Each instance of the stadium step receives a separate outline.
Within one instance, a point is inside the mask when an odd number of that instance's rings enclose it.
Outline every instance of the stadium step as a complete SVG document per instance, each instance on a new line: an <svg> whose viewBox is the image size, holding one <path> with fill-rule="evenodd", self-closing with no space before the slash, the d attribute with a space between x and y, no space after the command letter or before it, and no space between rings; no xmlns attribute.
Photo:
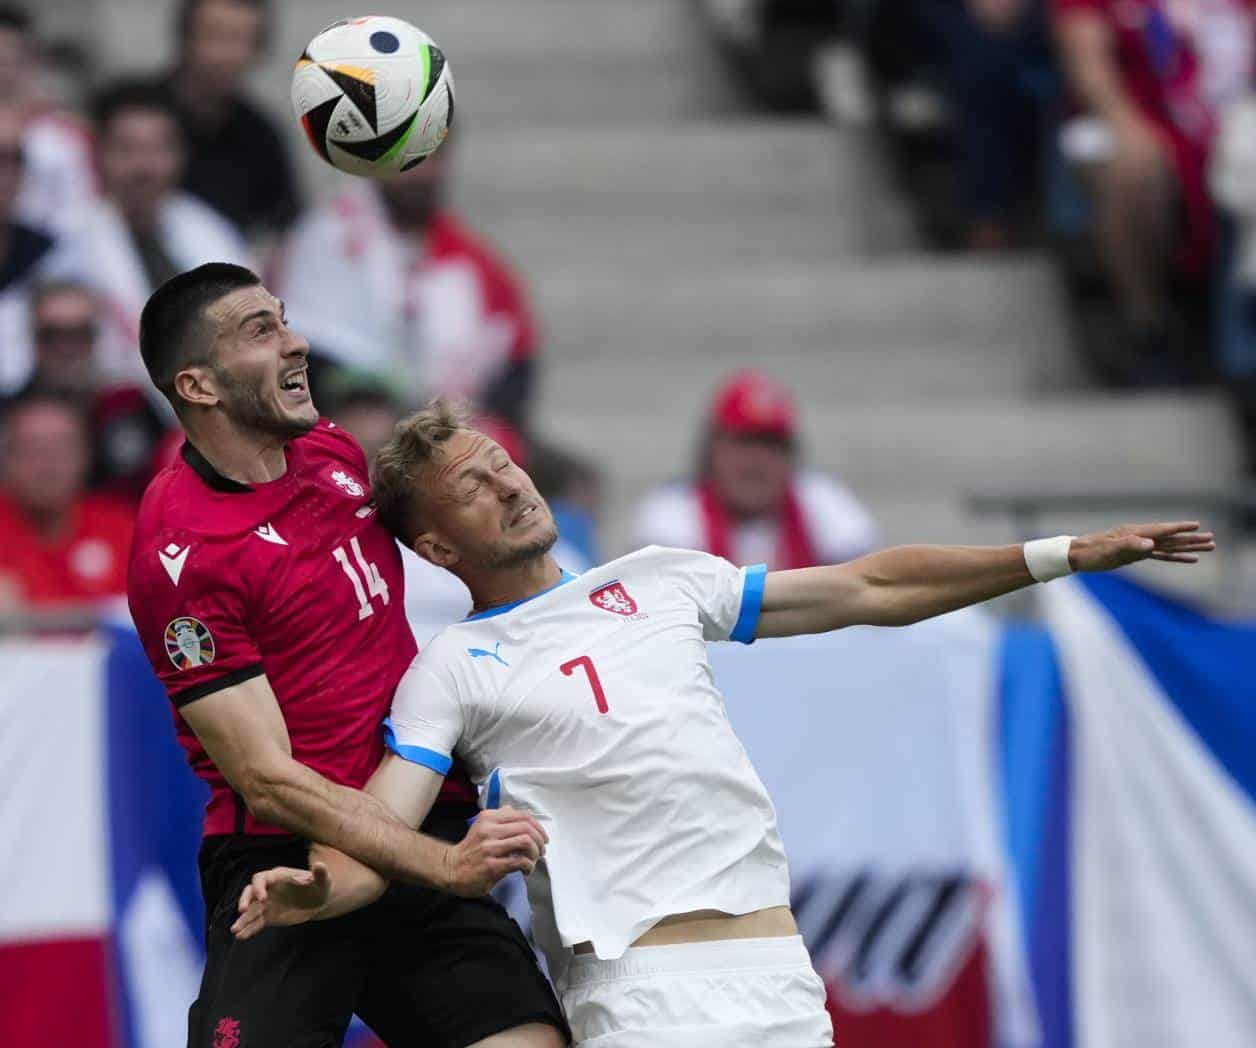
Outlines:
<svg viewBox="0 0 1256 1048"><path fill-rule="evenodd" d="M995 395L1078 384L1052 271L1033 257L997 265L961 257L944 263L908 258L810 267L717 268L687 276L654 272L535 275L548 355L547 399L563 405L602 378L623 398L681 414L722 375L738 367L759 366L800 383L806 375L811 401L834 408L869 397L970 397L975 388Z"/></svg>
<svg viewBox="0 0 1256 1048"><path fill-rule="evenodd" d="M835 259L874 246L887 248L911 242L903 220L894 231L893 219L904 214L896 202L885 200L885 175L876 158L818 121L751 119L575 129L551 128L508 134L468 134L460 164L458 195L468 214L527 266L617 264L630 269L705 269L727 262Z"/></svg>
<svg viewBox="0 0 1256 1048"><path fill-rule="evenodd" d="M1003 541L992 536L1008 532L998 520L975 520L965 507L965 496L974 492L1133 491L1173 493L1221 490L1233 475L1235 462L1228 410L1220 395L1180 393L1132 397L1089 395L1045 397L976 395L966 400L900 399L891 391L868 391L864 401L833 407L811 391L822 387L819 368L791 376L799 393L805 456L811 464L841 477L871 508L890 541ZM695 398L684 415L670 414L654 404L622 401L608 382L602 396L571 403L545 414L552 432L595 460L611 462L605 532L609 551L629 549L633 516L641 495L656 483L684 474L691 462L705 408L705 398Z"/></svg>

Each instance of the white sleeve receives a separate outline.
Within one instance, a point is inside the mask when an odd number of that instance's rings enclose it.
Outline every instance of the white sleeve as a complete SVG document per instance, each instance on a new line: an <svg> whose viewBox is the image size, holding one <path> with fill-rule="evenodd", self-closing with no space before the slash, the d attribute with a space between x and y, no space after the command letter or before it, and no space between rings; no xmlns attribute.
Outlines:
<svg viewBox="0 0 1256 1048"><path fill-rule="evenodd" d="M761 610L767 567L763 564L739 568L722 558L702 552L673 550L672 572L681 590L696 606L705 639L711 641L731 640L748 644L754 641Z"/></svg>
<svg viewBox="0 0 1256 1048"><path fill-rule="evenodd" d="M402 678L395 693L390 716L384 723L386 746L402 758L445 775L452 765L454 748L463 731L463 707L453 688L443 681L442 677L422 664L423 656L418 656Z"/></svg>

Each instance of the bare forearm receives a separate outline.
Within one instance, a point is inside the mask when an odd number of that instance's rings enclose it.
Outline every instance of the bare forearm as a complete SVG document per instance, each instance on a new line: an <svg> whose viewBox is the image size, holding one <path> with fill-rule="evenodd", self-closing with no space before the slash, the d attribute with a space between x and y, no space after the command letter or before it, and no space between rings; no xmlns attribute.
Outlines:
<svg viewBox="0 0 1256 1048"><path fill-rule="evenodd" d="M1137 113L1135 104L1122 80L1113 50L1110 28L1097 14L1080 12L1065 16L1059 24L1057 33L1063 62L1071 87L1087 109L1114 122L1119 122Z"/></svg>
<svg viewBox="0 0 1256 1048"><path fill-rule="evenodd" d="M369 794L332 783L297 761L289 761L258 778L245 794L254 813L300 836L334 847L391 879L422 882L439 888L448 888L449 845L416 832L398 818L385 804Z"/></svg>
<svg viewBox="0 0 1256 1048"><path fill-rule="evenodd" d="M328 899L315 916L318 921L337 917L368 905L382 896L387 887L387 880L377 872L338 850L318 844L311 852L310 859L311 866L318 862L326 866L330 878L331 890Z"/></svg>
<svg viewBox="0 0 1256 1048"><path fill-rule="evenodd" d="M858 621L864 624L888 626L906 625L988 600L1022 588L1034 582L1026 566L1023 548L1020 544L996 547L919 545L896 547L875 553L848 565L860 572L865 588Z"/></svg>

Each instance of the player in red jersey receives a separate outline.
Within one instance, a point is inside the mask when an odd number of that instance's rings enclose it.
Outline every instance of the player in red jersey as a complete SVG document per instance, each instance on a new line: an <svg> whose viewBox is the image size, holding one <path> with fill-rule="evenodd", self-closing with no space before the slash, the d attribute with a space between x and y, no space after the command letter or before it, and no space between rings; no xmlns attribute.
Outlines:
<svg viewBox="0 0 1256 1048"><path fill-rule="evenodd" d="M246 268L212 263L176 277L154 292L142 317L141 350L149 375L174 406L188 438L178 461L155 478L141 505L128 577L130 607L151 662L176 708L176 729L196 773L211 786L201 858L208 956L201 990L189 1016L189 1048L212 1048L229 1029L243 1046L320 1048L341 1044L350 1016L357 1011L390 1046L557 1046L567 1043L563 1016L519 929L484 892L507 872L531 870L546 841L534 818L519 812L467 821L477 810L470 784L458 775L422 836L360 789L383 755L381 723L416 648L404 616L401 560L395 541L375 518L363 454L350 436L319 419L306 385L307 343L288 328L280 304ZM240 891L254 872L278 865L305 866L310 839L324 840L400 881L378 904L346 918L238 944L229 933Z"/></svg>

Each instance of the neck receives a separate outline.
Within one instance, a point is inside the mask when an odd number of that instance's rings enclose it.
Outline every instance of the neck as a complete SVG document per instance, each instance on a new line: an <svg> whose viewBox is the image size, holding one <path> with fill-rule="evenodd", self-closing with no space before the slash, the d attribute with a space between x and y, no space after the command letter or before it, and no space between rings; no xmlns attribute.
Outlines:
<svg viewBox="0 0 1256 1048"><path fill-rule="evenodd" d="M245 485L263 484L280 478L287 473L287 460L285 455L286 437L240 428L226 418L215 418L212 424L198 428L197 432L188 431L189 440L221 476Z"/></svg>
<svg viewBox="0 0 1256 1048"><path fill-rule="evenodd" d="M473 598L473 612L480 612L525 600L558 584L562 577L562 570L551 554L547 553L507 568L492 569L481 576L470 572L462 578Z"/></svg>

